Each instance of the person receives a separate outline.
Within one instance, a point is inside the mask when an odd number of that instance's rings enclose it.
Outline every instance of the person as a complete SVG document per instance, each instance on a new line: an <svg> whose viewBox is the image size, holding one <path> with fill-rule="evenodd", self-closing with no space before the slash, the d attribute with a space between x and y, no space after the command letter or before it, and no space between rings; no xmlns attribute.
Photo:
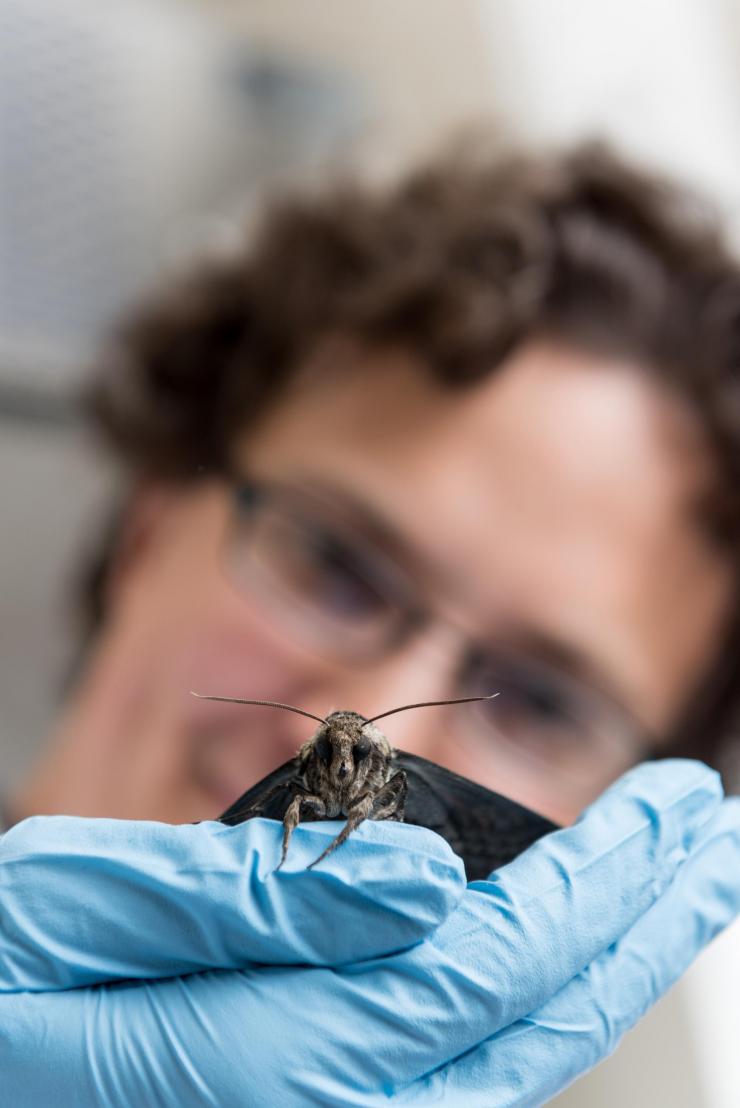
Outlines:
<svg viewBox="0 0 740 1108"><path fill-rule="evenodd" d="M13 826L0 841L8 925L3 1003L12 1033L0 1054L18 1104L38 1104L54 1082L80 1103L374 1104L378 1103L538 1104L603 1055L740 907L738 803L720 799L718 776L685 756L718 766L731 752L738 697L738 388L735 365L740 270L692 199L594 147L555 157L445 157L386 190L341 186L321 197L278 204L254 243L188 277L123 327L92 392L91 411L131 478L123 501L87 575L88 631L78 673L43 756L7 802ZM363 826L315 872L299 875L332 823L299 826L295 859L277 876L278 826L264 820L228 830L209 821L308 738L300 715L196 699L189 692L285 701L322 717L336 707L374 715L403 703L500 692L493 701L400 714L385 721L392 744L435 760L568 825L469 889L453 856L430 832L379 823ZM33 1063L43 1043L54 1066Z"/></svg>

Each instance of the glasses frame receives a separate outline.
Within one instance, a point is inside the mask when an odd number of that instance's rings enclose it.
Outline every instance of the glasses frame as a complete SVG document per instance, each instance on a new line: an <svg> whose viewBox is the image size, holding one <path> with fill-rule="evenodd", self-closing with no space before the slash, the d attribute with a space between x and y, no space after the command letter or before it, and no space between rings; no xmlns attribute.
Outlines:
<svg viewBox="0 0 740 1108"><path fill-rule="evenodd" d="M374 559L383 564L388 577L389 599L399 606L397 625L382 647L365 655L349 658L344 650L323 650L316 642L303 644L320 656L337 656L346 664L365 664L385 658L426 628L441 624L464 632L468 645L462 656L469 659L476 656L486 657L492 654L491 647L471 637L448 617L435 611L419 597L410 576L383 546L382 535L364 536L347 520L341 521L341 510L329 505L317 494L292 485L260 480L240 475L230 483L233 508L225 545L233 550L239 529L262 505L267 504L318 528L320 522L310 520L310 508L312 504L318 517L321 508L334 516L333 526L344 528L353 538L352 546L365 548L366 542L372 546ZM563 686L578 690L578 697L596 702L602 710L605 718L611 716L622 737L613 741L627 756L629 764L659 756L658 739L624 705L607 691L572 675L551 662L530 657L521 657L523 664L543 670ZM244 585L241 579L227 570L227 575L238 593L254 603L257 590ZM286 632L291 621L287 608L283 610ZM226 550L223 555L226 566L234 560ZM272 611L277 616L280 602L276 596ZM489 723L484 726L489 734L496 729ZM537 759L539 765L548 768L547 760ZM509 660L516 661L516 654L512 650ZM461 666L461 673L470 668L470 664Z"/></svg>

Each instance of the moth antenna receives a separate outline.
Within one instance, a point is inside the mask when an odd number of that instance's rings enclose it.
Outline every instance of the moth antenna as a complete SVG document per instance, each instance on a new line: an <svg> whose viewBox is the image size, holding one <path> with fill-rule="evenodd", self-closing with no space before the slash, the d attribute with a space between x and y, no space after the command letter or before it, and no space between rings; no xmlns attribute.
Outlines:
<svg viewBox="0 0 740 1108"><path fill-rule="evenodd" d="M362 727L372 722L390 715L411 709L429 706L438 706L471 702L476 701L489 700L498 696L498 692L483 696L479 696L437 701L415 703L395 708L370 718L366 720Z"/></svg>
<svg viewBox="0 0 740 1108"><path fill-rule="evenodd" d="M213 695L199 694L191 690L191 694L197 698L216 701L252 705L273 707L287 710L318 721L327 725L327 720L297 707L288 704L266 700L236 698L232 697Z"/></svg>

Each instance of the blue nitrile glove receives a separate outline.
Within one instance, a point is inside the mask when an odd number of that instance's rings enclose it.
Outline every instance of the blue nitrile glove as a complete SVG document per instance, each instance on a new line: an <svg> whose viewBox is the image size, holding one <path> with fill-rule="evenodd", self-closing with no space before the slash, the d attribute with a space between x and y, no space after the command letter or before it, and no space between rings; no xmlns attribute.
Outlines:
<svg viewBox="0 0 740 1108"><path fill-rule="evenodd" d="M284 869L276 874L282 828L267 820L228 829L211 823L190 827L55 818L26 821L0 839L0 1002L0 1071L4 1098L13 1106L138 1105L361 1106L451 1104L467 1108L539 1105L615 1046L619 1037L676 978L708 940L740 911L740 802L723 802L717 776L700 764L674 761L641 766L621 779L573 827L550 835L484 882L474 882L461 896L460 871L443 841L418 827L368 822L314 871L304 870L339 827L336 823L309 823L296 829ZM130 981L186 973L166 980ZM94 987L89 982L130 980Z"/></svg>

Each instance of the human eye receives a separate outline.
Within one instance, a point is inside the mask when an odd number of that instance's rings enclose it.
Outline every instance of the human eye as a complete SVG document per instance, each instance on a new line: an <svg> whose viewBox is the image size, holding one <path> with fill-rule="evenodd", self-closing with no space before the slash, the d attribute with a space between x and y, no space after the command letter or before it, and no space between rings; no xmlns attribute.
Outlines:
<svg viewBox="0 0 740 1108"><path fill-rule="evenodd" d="M376 626L387 621L396 611L389 589L384 588L381 573L374 570L372 557L363 550L358 540L341 532L335 525L266 503L248 518L244 540L244 548L250 559L259 569L261 578L281 595L307 612L347 627Z"/></svg>
<svg viewBox="0 0 740 1108"><path fill-rule="evenodd" d="M583 752L588 726L583 707L566 677L537 666L502 658L490 658L483 656L476 663L475 686L500 692L496 699L475 705L477 713L489 730L492 740L504 741L515 746L522 754L531 755L551 763L561 763L577 757Z"/></svg>
<svg viewBox="0 0 740 1108"><path fill-rule="evenodd" d="M543 727L558 725L572 714L572 703L567 689L559 675L522 660L517 660L495 653L488 654L481 650L471 662L469 678L482 688L497 690L505 700L496 699L481 706L481 710L500 720L503 714L502 709L505 702L508 713L513 714L523 713L533 720L537 720Z"/></svg>
<svg viewBox="0 0 740 1108"><path fill-rule="evenodd" d="M541 676L520 676L520 680L511 682L507 690L510 712L525 715L530 720L537 723L538 727L547 728L559 727L572 716L572 707L568 697L555 681Z"/></svg>
<svg viewBox="0 0 740 1108"><path fill-rule="evenodd" d="M357 618L374 617L388 609L389 602L383 594L382 586L375 581L371 565L350 540L319 526L304 529L303 540L289 551L292 573L300 582L302 590L324 608L339 616Z"/></svg>

